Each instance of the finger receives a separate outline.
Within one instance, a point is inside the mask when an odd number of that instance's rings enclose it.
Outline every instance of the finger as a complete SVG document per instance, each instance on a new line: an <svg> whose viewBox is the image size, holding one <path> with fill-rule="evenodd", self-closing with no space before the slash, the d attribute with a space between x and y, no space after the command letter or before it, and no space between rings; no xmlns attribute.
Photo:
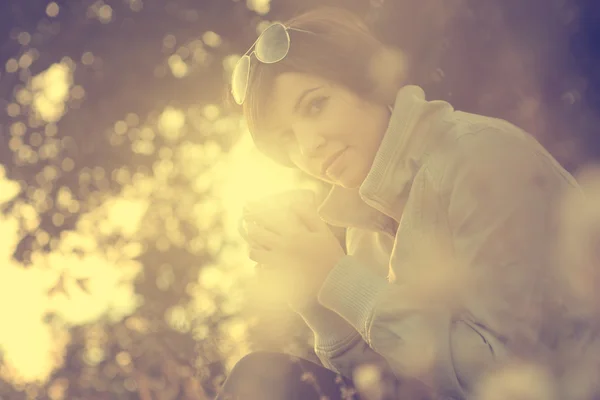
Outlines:
<svg viewBox="0 0 600 400"><path fill-rule="evenodd" d="M267 230L275 234L280 234L283 230L280 222L276 222L274 218L270 217L268 213L248 213L244 214L244 218L247 224L252 224L250 223L256 224L261 226Z"/></svg>
<svg viewBox="0 0 600 400"><path fill-rule="evenodd" d="M274 258L273 254L271 251L259 248L251 247L249 251L248 257L253 261L259 264L266 265L271 265L276 264Z"/></svg>
<svg viewBox="0 0 600 400"><path fill-rule="evenodd" d="M240 218L239 222L238 223L238 232L243 239L248 242L248 236L246 228L246 222L244 218Z"/></svg>
<svg viewBox="0 0 600 400"><path fill-rule="evenodd" d="M268 249L272 249L280 245L281 240L280 236L257 224L251 223L247 226L247 230L248 242L254 247L260 247Z"/></svg>
<svg viewBox="0 0 600 400"><path fill-rule="evenodd" d="M308 207L302 204L293 204L292 209L300 220L306 227L308 229L313 232L318 232L322 231L326 226L319 216L317 210L312 207Z"/></svg>
<svg viewBox="0 0 600 400"><path fill-rule="evenodd" d="M274 269L274 266L265 264L255 263L255 264L254 268L257 274L260 275L266 273L270 272L269 271Z"/></svg>

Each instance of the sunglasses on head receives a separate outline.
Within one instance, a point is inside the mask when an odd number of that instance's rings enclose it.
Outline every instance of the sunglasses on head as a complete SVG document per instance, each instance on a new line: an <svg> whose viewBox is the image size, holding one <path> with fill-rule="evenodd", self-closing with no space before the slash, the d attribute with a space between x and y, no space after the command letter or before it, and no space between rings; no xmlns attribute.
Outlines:
<svg viewBox="0 0 600 400"><path fill-rule="evenodd" d="M231 91L235 101L238 105L242 105L245 99L250 80L251 70L251 56L254 55L258 61L267 64L271 64L276 63L284 59L288 53L290 48L290 41L289 30L298 31L308 33L314 33L300 29L288 27L277 22L272 24L264 30L247 52L243 55L237 63L233 71L231 83Z"/></svg>

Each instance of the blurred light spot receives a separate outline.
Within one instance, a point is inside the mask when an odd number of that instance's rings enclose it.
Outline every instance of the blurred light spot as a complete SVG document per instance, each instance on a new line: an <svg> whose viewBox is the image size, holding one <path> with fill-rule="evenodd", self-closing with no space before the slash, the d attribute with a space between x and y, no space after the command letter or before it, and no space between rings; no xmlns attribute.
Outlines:
<svg viewBox="0 0 600 400"><path fill-rule="evenodd" d="M54 141L49 141L47 140L45 144L41 146L40 150L39 151L40 158L45 159L52 159L56 157L58 155L59 151L59 146L58 142Z"/></svg>
<svg viewBox="0 0 600 400"><path fill-rule="evenodd" d="M172 306L166 313L165 318L168 324L173 328L178 331L183 333L187 332L191 329L191 325L189 319L188 319L186 310L181 306Z"/></svg>
<svg viewBox="0 0 600 400"><path fill-rule="evenodd" d="M105 359L105 353L103 349L93 346L95 347L86 348L83 355L83 359L85 363L91 366L96 366Z"/></svg>
<svg viewBox="0 0 600 400"><path fill-rule="evenodd" d="M497 400L512 399L535 400L557 400L557 391L553 383L553 379L546 369L540 366L532 364L515 364L513 365L508 365L490 374L480 381L474 391L475 393L474 399L479 400Z"/></svg>
<svg viewBox="0 0 600 400"><path fill-rule="evenodd" d="M149 206L148 201L121 198L117 198L107 203L108 217L107 219L116 231L121 233L124 237L130 237L139 229L140 223Z"/></svg>
<svg viewBox="0 0 600 400"><path fill-rule="evenodd" d="M158 126L160 131L164 138L171 140L175 140L179 138L182 132L182 130L185 124L185 117L184 113L180 110L172 107L167 107L162 113L159 118L158 122Z"/></svg>
<svg viewBox="0 0 600 400"><path fill-rule="evenodd" d="M127 318L125 322L126 327L131 330L141 333L145 333L149 331L149 326L148 321L144 319L141 317L136 316L132 316L128 318Z"/></svg>
<svg viewBox="0 0 600 400"><path fill-rule="evenodd" d="M183 46L179 48L176 53L178 55L183 59L185 59L189 57L191 53L190 54L190 50L187 46Z"/></svg>
<svg viewBox="0 0 600 400"><path fill-rule="evenodd" d="M7 107L6 111L7 111L8 116L12 117L16 117L20 114L21 108L19 105L19 104L14 103L10 103Z"/></svg>
<svg viewBox="0 0 600 400"><path fill-rule="evenodd" d="M241 56L233 54L235 55L229 55L224 57L222 61L222 65L224 70L228 76L228 79L230 79L232 72L240 58L240 57Z"/></svg>
<svg viewBox="0 0 600 400"><path fill-rule="evenodd" d="M22 136L25 134L26 130L26 125L22 122L14 122L10 127L10 134L13 136Z"/></svg>
<svg viewBox="0 0 600 400"><path fill-rule="evenodd" d="M188 74L189 70L188 66L179 55L173 55L169 57L168 62L171 72L176 78L180 78L184 77Z"/></svg>
<svg viewBox="0 0 600 400"><path fill-rule="evenodd" d="M159 269L156 280L156 285L159 290L165 291L169 289L175 280L175 276L172 267L167 265L164 265Z"/></svg>
<svg viewBox="0 0 600 400"><path fill-rule="evenodd" d="M209 120L211 121L215 121L220 115L220 111L219 107L213 104L209 104L204 107L203 112L204 116Z"/></svg>
<svg viewBox="0 0 600 400"><path fill-rule="evenodd" d="M0 205L12 200L21 192L20 186L16 181L8 180L1 176L0 181ZM0 170L4 176L4 168L0 166Z"/></svg>
<svg viewBox="0 0 600 400"><path fill-rule="evenodd" d="M194 327L192 335L195 341L200 341L207 338L209 334L209 329L207 326L203 325L199 325L199 326Z"/></svg>
<svg viewBox="0 0 600 400"><path fill-rule="evenodd" d="M226 333L228 337L232 340L236 342L242 341L246 339L247 327L247 321L237 318L232 319L223 323L220 329Z"/></svg>
<svg viewBox="0 0 600 400"><path fill-rule="evenodd" d="M65 399L66 392L69 386L69 380L66 378L58 378L53 381L49 386L47 391L48 397L52 400L61 400Z"/></svg>
<svg viewBox="0 0 600 400"><path fill-rule="evenodd" d="M26 89L21 89L17 92L16 96L16 100L22 105L28 105L32 103L33 97L30 91Z"/></svg>
<svg viewBox="0 0 600 400"><path fill-rule="evenodd" d="M34 207L29 204L22 204L18 209L22 219L23 219L23 223L27 232L30 232L34 230L39 226L40 222L40 216L36 211Z"/></svg>
<svg viewBox="0 0 600 400"><path fill-rule="evenodd" d="M52 217L52 222L56 227L60 227L64 224L65 220L64 215L63 215L59 213L54 213Z"/></svg>
<svg viewBox="0 0 600 400"><path fill-rule="evenodd" d="M222 41L221 37L216 33L212 31L208 31L203 34L202 38L204 42L207 46L215 48L220 46L222 42Z"/></svg>
<svg viewBox="0 0 600 400"><path fill-rule="evenodd" d="M143 8L143 4L142 0L129 0L129 5L132 11L137 12L141 11Z"/></svg>
<svg viewBox="0 0 600 400"><path fill-rule="evenodd" d="M58 134L58 129L55 123L47 123L44 129L46 137L51 137L56 136L57 132Z"/></svg>
<svg viewBox="0 0 600 400"><path fill-rule="evenodd" d="M98 180L96 181L102 180L106 177L106 173L103 167L95 167L92 172L94 180Z"/></svg>
<svg viewBox="0 0 600 400"><path fill-rule="evenodd" d="M80 100L84 98L85 94L85 90L82 86L78 85L75 85L71 91L71 97L75 99Z"/></svg>
<svg viewBox="0 0 600 400"><path fill-rule="evenodd" d="M125 122L131 127L136 127L140 123L140 119L138 115L134 113L128 113L125 119Z"/></svg>
<svg viewBox="0 0 600 400"><path fill-rule="evenodd" d="M223 271L222 271L216 266L206 266L199 272L199 282L203 288L208 289L214 289L218 286L220 282L224 277Z"/></svg>
<svg viewBox="0 0 600 400"><path fill-rule="evenodd" d="M176 37L170 33L163 38L163 46L168 49L171 49L175 47L176 45Z"/></svg>
<svg viewBox="0 0 600 400"><path fill-rule="evenodd" d="M67 209L70 204L73 200L73 196L69 188L62 186L58 191L56 204L58 208L63 209Z"/></svg>
<svg viewBox="0 0 600 400"><path fill-rule="evenodd" d="M28 53L26 53L22 55L19 60L19 67L23 69L26 69L30 67L33 61L33 60L32 56Z"/></svg>
<svg viewBox="0 0 600 400"><path fill-rule="evenodd" d="M98 13L97 14L100 21L100 22L105 24L110 22L112 20L113 14L113 10L109 5L105 4L98 9Z"/></svg>
<svg viewBox="0 0 600 400"><path fill-rule="evenodd" d="M65 102L69 99L69 89L72 83L72 71L68 65L68 61L58 64L54 64L46 70L32 78L28 85L29 89L34 92L32 108L43 121L50 122L56 122L62 117L66 110Z"/></svg>
<svg viewBox="0 0 600 400"><path fill-rule="evenodd" d="M188 22L196 22L199 18L199 12L196 10L186 10L183 15L183 18Z"/></svg>
<svg viewBox="0 0 600 400"><path fill-rule="evenodd" d="M155 147L153 143L148 141L141 140L137 140L132 143L132 144L131 148L133 152L137 154L147 155L151 155L155 152Z"/></svg>
<svg viewBox="0 0 600 400"><path fill-rule="evenodd" d="M136 381L134 378L130 377L129 377L124 380L123 386L126 390L130 392L134 392L138 390L138 386Z"/></svg>
<svg viewBox="0 0 600 400"><path fill-rule="evenodd" d="M368 74L371 81L375 83L375 90L376 94L384 96L384 98L389 96L388 92L391 88L394 94L406 78L408 69L405 55L401 52L390 48L387 48L375 54L370 62Z"/></svg>
<svg viewBox="0 0 600 400"><path fill-rule="evenodd" d="M206 62L208 58L208 54L206 50L203 48L198 48L193 51L193 61L198 64L202 64Z"/></svg>
<svg viewBox="0 0 600 400"><path fill-rule="evenodd" d="M191 305L193 314L198 316L207 318L213 315L217 310L217 306L216 306L213 293L206 291L195 291L192 301Z"/></svg>
<svg viewBox="0 0 600 400"><path fill-rule="evenodd" d="M22 46L24 46L28 45L31 41L31 35L27 32L22 32L20 33L19 34L17 40Z"/></svg>
<svg viewBox="0 0 600 400"><path fill-rule="evenodd" d="M273 21L262 19L264 20L259 21L259 22L256 26L256 32L257 36L260 36L261 33L273 23Z"/></svg>
<svg viewBox="0 0 600 400"><path fill-rule="evenodd" d="M379 400L383 399L383 393L381 384L382 379L381 372L376 365L366 364L362 364L355 368L353 372L353 381L361 396L371 400Z"/></svg>
<svg viewBox="0 0 600 400"><path fill-rule="evenodd" d="M266 15L270 10L270 0L247 0L246 2L247 8L256 12L257 14L262 15Z"/></svg>
<svg viewBox="0 0 600 400"><path fill-rule="evenodd" d="M46 14L50 17L56 17L59 13L59 8L58 4L54 2L50 2L46 8Z"/></svg>
<svg viewBox="0 0 600 400"><path fill-rule="evenodd" d="M117 121L114 125L114 131L119 135L123 135L127 132L128 128L128 126L126 122L121 120L119 121Z"/></svg>
<svg viewBox="0 0 600 400"><path fill-rule="evenodd" d="M117 354L115 358L117 362L117 364L123 367L130 365L132 361L132 359L129 353L125 351L122 351Z"/></svg>
<svg viewBox="0 0 600 400"><path fill-rule="evenodd" d="M16 59L12 58L10 58L6 63L6 64L5 68L8 73L13 73L17 71L19 67L18 61Z"/></svg>
<svg viewBox="0 0 600 400"><path fill-rule="evenodd" d="M61 165L62 170L66 172L69 172L73 170L75 165L74 160L71 158L67 157L62 160Z"/></svg>
<svg viewBox="0 0 600 400"><path fill-rule="evenodd" d="M82 54L81 61L83 64L88 66L93 64L95 58L92 52L86 52Z"/></svg>
<svg viewBox="0 0 600 400"><path fill-rule="evenodd" d="M32 133L29 139L29 141L30 145L34 147L38 147L43 143L44 139L40 133L39 132L35 132L33 133Z"/></svg>
<svg viewBox="0 0 600 400"><path fill-rule="evenodd" d="M39 245L44 246L48 244L50 239L50 235L46 232L45 231L37 230L36 233L36 240Z"/></svg>

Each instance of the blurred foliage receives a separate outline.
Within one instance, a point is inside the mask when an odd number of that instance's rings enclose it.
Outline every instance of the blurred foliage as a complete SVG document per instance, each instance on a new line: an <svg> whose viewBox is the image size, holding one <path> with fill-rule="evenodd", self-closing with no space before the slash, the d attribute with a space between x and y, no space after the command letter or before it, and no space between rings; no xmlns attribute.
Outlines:
<svg viewBox="0 0 600 400"><path fill-rule="evenodd" d="M253 269L235 228L243 202L284 188L317 184L264 160L251 146L238 111L224 106L226 83L237 58L254 40L262 22L280 19L322 2L190 0L4 0L0 5L0 150L0 351L0 397L11 399L211 399L227 371L244 353L260 349L284 350L317 361L311 349L311 335L298 317L283 307L246 296ZM600 105L600 68L592 46L599 41L600 12L595 2L580 0L475 1L410 0L394 2L334 1L365 15L384 40L400 47L412 60L410 80L424 87L429 97L449 100L456 108L509 119L536 134L572 171L598 155L598 113Z"/></svg>

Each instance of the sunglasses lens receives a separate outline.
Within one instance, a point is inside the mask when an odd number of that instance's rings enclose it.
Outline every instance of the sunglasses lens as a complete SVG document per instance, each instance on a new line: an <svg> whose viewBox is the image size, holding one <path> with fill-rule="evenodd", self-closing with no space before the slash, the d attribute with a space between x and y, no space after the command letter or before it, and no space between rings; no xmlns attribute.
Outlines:
<svg viewBox="0 0 600 400"><path fill-rule="evenodd" d="M275 23L267 28L261 35L255 46L255 55L262 63L275 63L282 60L287 54L290 47L290 39L285 26L279 23Z"/></svg>
<svg viewBox="0 0 600 400"><path fill-rule="evenodd" d="M232 78L232 86L231 88L234 99L238 105L241 105L244 101L247 89L249 76L250 66L250 56L245 55L238 61L233 71Z"/></svg>

